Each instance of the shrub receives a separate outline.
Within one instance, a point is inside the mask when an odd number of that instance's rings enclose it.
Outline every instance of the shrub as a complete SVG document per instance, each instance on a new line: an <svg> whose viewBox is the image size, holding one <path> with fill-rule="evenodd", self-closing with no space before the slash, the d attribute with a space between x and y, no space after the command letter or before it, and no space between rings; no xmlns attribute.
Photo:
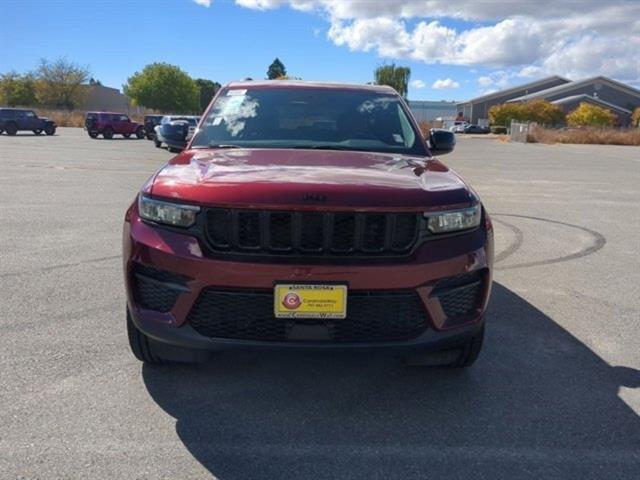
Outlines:
<svg viewBox="0 0 640 480"><path fill-rule="evenodd" d="M616 115L608 109L582 102L576 109L566 116L568 125L573 126L610 127L613 126L616 120Z"/></svg>
<svg viewBox="0 0 640 480"><path fill-rule="evenodd" d="M637 127L640 128L640 107L637 107L634 111L632 115L632 123L631 123L633 127Z"/></svg>
<svg viewBox="0 0 640 480"><path fill-rule="evenodd" d="M543 143L550 144L554 143L577 144L592 144L619 145L640 146L640 129L634 129L624 130L609 128L594 128L586 127L582 128L558 130L539 127L533 127L529 133L528 137L528 141L534 143Z"/></svg>
<svg viewBox="0 0 640 480"><path fill-rule="evenodd" d="M535 100L527 103L508 103L494 106L489 109L489 117L491 125L510 125L511 120L535 122L544 125L557 125L564 122L564 112L560 107L544 100Z"/></svg>
<svg viewBox="0 0 640 480"><path fill-rule="evenodd" d="M507 127L505 126L491 126L490 129L492 133L497 134L506 134L507 132Z"/></svg>

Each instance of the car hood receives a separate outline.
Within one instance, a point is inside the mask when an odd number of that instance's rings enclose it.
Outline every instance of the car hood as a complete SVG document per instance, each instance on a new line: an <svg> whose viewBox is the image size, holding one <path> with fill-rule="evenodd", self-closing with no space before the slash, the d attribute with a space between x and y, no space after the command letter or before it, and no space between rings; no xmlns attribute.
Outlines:
<svg viewBox="0 0 640 480"><path fill-rule="evenodd" d="M477 201L476 195L457 174L436 159L392 154L348 151L281 149L218 149L214 150L189 150L175 157L157 173L143 190L153 196L206 205L276 208L280 207L315 208L436 209L469 206Z"/></svg>

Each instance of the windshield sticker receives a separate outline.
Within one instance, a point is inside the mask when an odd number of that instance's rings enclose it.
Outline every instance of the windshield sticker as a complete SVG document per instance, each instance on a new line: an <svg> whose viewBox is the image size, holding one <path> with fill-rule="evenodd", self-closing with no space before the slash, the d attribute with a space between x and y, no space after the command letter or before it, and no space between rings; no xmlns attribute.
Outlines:
<svg viewBox="0 0 640 480"><path fill-rule="evenodd" d="M223 119L223 117L221 116L216 116L213 120L212 124L215 126L216 126L220 125Z"/></svg>
<svg viewBox="0 0 640 480"><path fill-rule="evenodd" d="M400 134L394 133L393 135L393 139L394 139L396 143L402 143L404 142L403 138Z"/></svg>
<svg viewBox="0 0 640 480"><path fill-rule="evenodd" d="M247 97L243 96L234 96L230 97L226 97L222 103L221 101L221 116L226 117L232 115L237 115L241 110L244 102Z"/></svg>
<svg viewBox="0 0 640 480"><path fill-rule="evenodd" d="M242 96L246 95L247 90L245 89L232 89L227 91L227 96Z"/></svg>

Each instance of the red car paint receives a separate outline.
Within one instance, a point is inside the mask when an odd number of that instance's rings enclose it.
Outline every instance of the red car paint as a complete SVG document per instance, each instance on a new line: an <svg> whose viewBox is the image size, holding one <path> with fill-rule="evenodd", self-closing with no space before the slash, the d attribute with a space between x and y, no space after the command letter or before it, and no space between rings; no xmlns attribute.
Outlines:
<svg viewBox="0 0 640 480"><path fill-rule="evenodd" d="M326 258L245 257L211 251L200 234L157 225L142 219L135 201L127 212L124 225L124 261L128 308L135 328L156 344L205 351L234 345L292 347L386 347L409 349L455 345L478 332L483 323L490 292L493 257L493 227L485 210L480 227L469 231L435 237L418 244L405 255L389 258L330 257ZM193 148L189 147L160 169L142 188L141 194L157 199L211 208L232 208L244 211L339 212L377 213L400 212L438 212L469 207L480 202L477 194L452 170L435 158L372 152L265 148L241 148L237 149ZM212 338L194 333L189 324L189 316L205 289L271 292L275 282L295 283L310 282L323 284L336 282L348 285L349 292L411 292L418 295L428 329L416 338L390 341L334 343L330 341L257 341L234 338ZM136 266L148 267L186 277L186 286L168 312L161 312L141 306L136 291ZM456 316L446 315L440 299L432 294L442 281L463 277L475 273L481 284L477 303L471 312ZM299 84L258 82L247 84L254 88L306 88ZM380 87L342 87L313 84L315 88L363 89ZM418 131L415 121L411 118L413 128Z"/></svg>

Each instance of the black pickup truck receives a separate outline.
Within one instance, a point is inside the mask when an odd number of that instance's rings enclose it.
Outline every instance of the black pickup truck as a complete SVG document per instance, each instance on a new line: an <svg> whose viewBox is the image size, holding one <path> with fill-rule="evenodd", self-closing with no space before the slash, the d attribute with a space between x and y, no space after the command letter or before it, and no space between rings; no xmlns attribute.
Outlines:
<svg viewBox="0 0 640 480"><path fill-rule="evenodd" d="M56 131L56 125L54 121L44 117L38 117L33 110L12 108L0 108L0 135L3 131L10 135L15 135L19 131L31 131L38 136L44 131L47 135L54 135Z"/></svg>

